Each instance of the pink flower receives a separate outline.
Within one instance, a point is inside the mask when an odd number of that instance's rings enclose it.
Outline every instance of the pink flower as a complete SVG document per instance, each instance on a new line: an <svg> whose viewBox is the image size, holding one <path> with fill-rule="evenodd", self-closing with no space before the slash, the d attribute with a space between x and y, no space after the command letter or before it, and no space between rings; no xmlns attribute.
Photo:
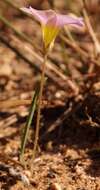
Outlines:
<svg viewBox="0 0 100 190"><path fill-rule="evenodd" d="M75 27L79 26L83 26L83 20L82 18L74 17L66 15L59 14L54 11L50 9L51 10L45 10L43 11L34 9L31 7L27 8L21 8L21 10L25 11L25 12L30 14L34 16L40 23L42 27L43 37L43 38L45 49L47 49L55 39L61 28L65 25L71 25Z"/></svg>

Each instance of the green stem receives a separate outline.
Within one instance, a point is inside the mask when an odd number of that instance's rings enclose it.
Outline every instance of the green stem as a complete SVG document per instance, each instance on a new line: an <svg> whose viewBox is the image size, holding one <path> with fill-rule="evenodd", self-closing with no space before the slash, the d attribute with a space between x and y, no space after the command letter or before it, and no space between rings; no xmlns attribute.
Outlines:
<svg viewBox="0 0 100 190"><path fill-rule="evenodd" d="M41 112L42 100L43 90L45 79L45 73L47 58L47 52L44 57L44 61L42 69L41 81L40 86L39 98L38 103L37 114L36 129L35 137L34 144L33 153L32 162L34 160L36 153L37 146L38 146L39 132L40 126L39 128L40 122L40 116Z"/></svg>
<svg viewBox="0 0 100 190"><path fill-rule="evenodd" d="M27 120L26 124L22 138L21 145L20 156L20 160L23 165L24 162L24 157L23 159L25 147L27 139L30 126L32 122L32 120L36 107L37 100L39 89L37 88L33 97L30 109L29 114L27 118Z"/></svg>

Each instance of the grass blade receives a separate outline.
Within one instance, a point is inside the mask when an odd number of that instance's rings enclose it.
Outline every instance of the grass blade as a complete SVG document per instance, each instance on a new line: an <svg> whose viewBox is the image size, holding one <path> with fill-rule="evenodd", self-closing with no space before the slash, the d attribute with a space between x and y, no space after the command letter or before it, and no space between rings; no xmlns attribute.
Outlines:
<svg viewBox="0 0 100 190"><path fill-rule="evenodd" d="M23 159L25 148L25 147L27 140L29 129L32 122L32 120L36 107L37 101L39 90L39 88L37 88L33 96L33 97L30 109L29 114L27 118L27 120L24 131L22 136L21 143L20 156L20 160L22 164L24 160Z"/></svg>

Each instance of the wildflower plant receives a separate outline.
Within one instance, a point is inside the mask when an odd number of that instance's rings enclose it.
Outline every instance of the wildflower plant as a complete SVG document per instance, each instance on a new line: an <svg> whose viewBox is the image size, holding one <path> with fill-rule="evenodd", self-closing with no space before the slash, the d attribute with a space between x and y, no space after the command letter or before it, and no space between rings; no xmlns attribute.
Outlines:
<svg viewBox="0 0 100 190"><path fill-rule="evenodd" d="M81 18L74 17L66 15L59 14L54 11L50 9L51 10L47 10L43 11L34 9L31 7L27 8L22 8L21 10L25 11L27 13L31 14L36 20L40 22L42 29L43 41L45 50L47 51L50 47L54 41L59 32L63 27L65 25L71 25L76 27L78 26L82 26L83 24L83 19Z"/></svg>
<svg viewBox="0 0 100 190"><path fill-rule="evenodd" d="M22 8L20 9L27 13L32 15L41 25L43 40L43 44L44 50L43 48L44 54L44 61L42 67L42 71L40 87L39 93L38 104L37 113L36 130L35 138L34 142L33 159L35 156L38 143L39 135L40 115L42 102L43 87L44 85L45 72L47 61L48 54L51 49L52 49L55 39L64 25L70 25L75 27L79 27L83 26L83 20L82 18L74 17L72 16L59 14L54 11L50 9L51 10L38 10L34 9L31 7L27 8Z"/></svg>

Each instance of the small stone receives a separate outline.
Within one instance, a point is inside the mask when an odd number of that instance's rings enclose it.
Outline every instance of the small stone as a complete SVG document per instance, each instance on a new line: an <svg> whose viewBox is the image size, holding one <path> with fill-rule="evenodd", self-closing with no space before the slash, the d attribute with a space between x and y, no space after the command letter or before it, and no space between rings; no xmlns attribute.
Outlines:
<svg viewBox="0 0 100 190"><path fill-rule="evenodd" d="M57 183L52 183L50 187L50 190L62 190L61 186Z"/></svg>

